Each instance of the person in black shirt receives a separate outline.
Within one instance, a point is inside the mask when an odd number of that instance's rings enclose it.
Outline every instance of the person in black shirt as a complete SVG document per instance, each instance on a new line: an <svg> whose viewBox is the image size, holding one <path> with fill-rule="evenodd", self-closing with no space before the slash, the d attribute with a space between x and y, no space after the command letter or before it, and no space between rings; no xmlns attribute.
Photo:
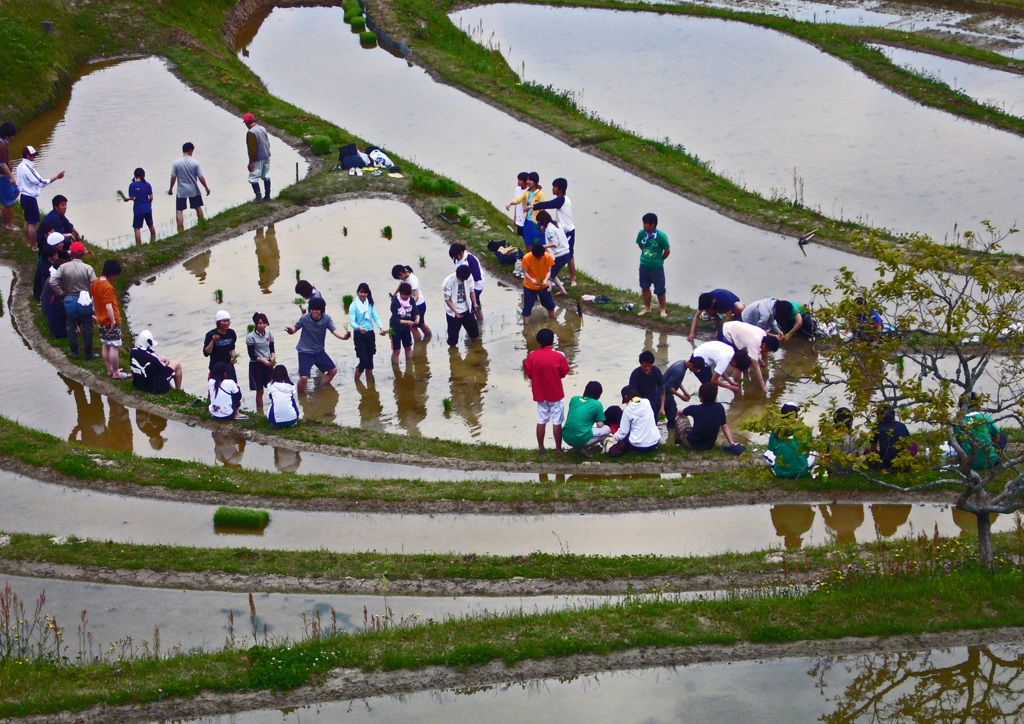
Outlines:
<svg viewBox="0 0 1024 724"><path fill-rule="evenodd" d="M209 357L209 368L211 372L218 362L223 362L229 366L229 378L237 383L236 371L234 366L237 358L236 349L237 335L230 327L230 314L224 310L220 310L215 314L216 327L208 332L205 337L203 351L205 356Z"/></svg>
<svg viewBox="0 0 1024 724"><path fill-rule="evenodd" d="M140 333L136 343L136 347L131 350L130 355L133 386L137 389L156 394L163 394L169 391L173 382L176 389L182 390L182 368L179 362L170 360L156 354L153 350L158 344L149 330L145 330Z"/></svg>
<svg viewBox="0 0 1024 724"><path fill-rule="evenodd" d="M715 446L720 428L731 448L736 448L728 426L725 409L723 405L717 401L717 386L711 383L703 383L699 389L700 405L690 405L683 409L676 428L676 443L690 449L699 450L712 450ZM687 418L692 418L693 422L691 427Z"/></svg>
<svg viewBox="0 0 1024 724"><path fill-rule="evenodd" d="M654 364L655 360L654 354L650 350L646 350L639 355L640 366L633 371L629 379L629 387L635 389L639 397L649 400L656 420L664 412L665 400L665 388L663 374Z"/></svg>
<svg viewBox="0 0 1024 724"><path fill-rule="evenodd" d="M895 410L891 404L884 404L879 410L879 418L873 438L870 451L878 454L880 460L877 464L881 469L889 471L893 469L893 461L902 450L909 450L912 456L916 454L916 444L909 441L909 432L905 424L896 420Z"/></svg>

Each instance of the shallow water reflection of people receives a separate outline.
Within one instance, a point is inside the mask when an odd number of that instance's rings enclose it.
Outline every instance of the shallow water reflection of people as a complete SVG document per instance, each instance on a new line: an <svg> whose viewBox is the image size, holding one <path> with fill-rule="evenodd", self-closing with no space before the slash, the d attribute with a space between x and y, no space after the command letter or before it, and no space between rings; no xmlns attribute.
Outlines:
<svg viewBox="0 0 1024 724"><path fill-rule="evenodd" d="M162 436L168 424L167 419L161 416L141 410L136 410L136 425L140 431L148 437L150 445L152 449L158 451L162 449L168 439Z"/></svg>
<svg viewBox="0 0 1024 724"><path fill-rule="evenodd" d="M803 540L802 536L812 529L815 513L811 505L789 504L773 505L770 512L772 522L777 535L783 538L786 549L797 549L801 548Z"/></svg>
<svg viewBox="0 0 1024 724"><path fill-rule="evenodd" d="M245 449L246 441L244 437L223 433L216 429L212 434L214 445L214 449L216 461L228 467L241 467L243 463L243 458Z"/></svg>
<svg viewBox="0 0 1024 724"><path fill-rule="evenodd" d="M901 526L905 524L909 518L912 508L911 504L872 504L870 508L877 535L887 538L893 536Z"/></svg>
<svg viewBox="0 0 1024 724"><path fill-rule="evenodd" d="M428 388L430 377L430 371L426 343L421 342L414 345L414 354L404 369L394 365L394 395L396 404L398 424L410 435L420 435L419 424L427 417Z"/></svg>
<svg viewBox="0 0 1024 724"><path fill-rule="evenodd" d="M376 386L376 381L373 376L367 375L366 383L361 379L355 379L355 388L361 397L358 407L360 418L360 426L366 429L383 431L384 427L381 418L383 410L379 392Z"/></svg>
<svg viewBox="0 0 1024 724"><path fill-rule="evenodd" d="M977 517L974 513L969 513L958 508L952 507L952 516L954 524L961 530L960 536L976 536L978 531ZM999 515L995 513L990 513L990 523L994 524Z"/></svg>
<svg viewBox="0 0 1024 724"><path fill-rule="evenodd" d="M275 225L271 224L265 227L256 228L254 240L255 244L255 251L258 263L259 286L264 294L270 294L272 285L280 275L280 253L276 237Z"/></svg>
<svg viewBox="0 0 1024 724"><path fill-rule="evenodd" d="M117 402L109 401L110 409L110 421L108 425L103 395L85 387L79 382L60 375L75 400L77 415L77 423L70 433L68 439L72 442L79 442L87 446L110 450L130 452L133 450L133 430L127 410Z"/></svg>
<svg viewBox="0 0 1024 724"><path fill-rule="evenodd" d="M335 420L336 412L340 397L338 391L333 384L323 385L319 384L320 375L315 380L313 391L308 394L298 394L298 401L305 419L329 422Z"/></svg>
<svg viewBox="0 0 1024 724"><path fill-rule="evenodd" d="M301 454L299 451L281 447L274 447L274 461L275 467L279 472L288 473L293 473L297 471L301 465Z"/></svg>
<svg viewBox="0 0 1024 724"><path fill-rule="evenodd" d="M833 534L837 543L844 544L856 542L855 532L863 523L865 518L863 504L833 504L831 505L820 505L819 509L823 517L827 530Z"/></svg>
<svg viewBox="0 0 1024 724"><path fill-rule="evenodd" d="M480 417L484 402L484 391L487 385L489 366L488 353L482 344L474 344L464 351L457 348L449 350L450 382L452 412L464 419L474 437L478 434L480 427Z"/></svg>
<svg viewBox="0 0 1024 724"><path fill-rule="evenodd" d="M208 268L212 257L212 250L208 250L183 262L182 266L197 278L200 282L204 282L206 277Z"/></svg>

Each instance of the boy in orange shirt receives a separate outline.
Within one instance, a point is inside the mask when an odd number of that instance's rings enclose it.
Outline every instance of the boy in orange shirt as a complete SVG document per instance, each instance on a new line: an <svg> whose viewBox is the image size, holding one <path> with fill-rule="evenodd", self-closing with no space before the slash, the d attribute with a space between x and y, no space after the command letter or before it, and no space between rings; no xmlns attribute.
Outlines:
<svg viewBox="0 0 1024 724"><path fill-rule="evenodd" d="M96 320L102 343L102 356L107 368L107 375L116 380L130 379L131 375L124 374L119 368L119 349L122 344L119 310L115 290L111 282L121 273L121 265L115 259L109 259L104 264L101 276L91 284L90 291L93 301L94 316Z"/></svg>
<svg viewBox="0 0 1024 724"><path fill-rule="evenodd" d="M555 304L551 291L550 272L555 263L554 257L548 252L542 244L534 244L530 253L525 255L521 262L522 269L524 273L524 298L523 317L524 325L528 323L535 303L539 300L542 306L548 310L549 318L555 319L554 309Z"/></svg>

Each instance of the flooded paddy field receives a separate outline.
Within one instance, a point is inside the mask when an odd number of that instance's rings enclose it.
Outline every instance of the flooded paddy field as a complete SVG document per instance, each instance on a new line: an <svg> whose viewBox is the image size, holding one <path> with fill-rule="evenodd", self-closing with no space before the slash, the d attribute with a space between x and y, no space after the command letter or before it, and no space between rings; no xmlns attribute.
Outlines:
<svg viewBox="0 0 1024 724"><path fill-rule="evenodd" d="M578 102L598 115L647 137L667 138L714 165L714 170L768 197L794 199L829 216L891 229L900 233L923 232L940 241L953 235L953 228L978 229L985 218L1004 231L1024 216L1024 204L1014 191L1024 178L1018 159L1024 154L1024 139L917 104L885 88L834 57L787 35L748 24L685 16L502 4L471 8L454 14L451 19L489 47L499 47L512 69L524 69L523 79L573 92ZM1024 242L1010 239L1006 250L1022 252ZM648 39L639 46L622 43L623 37Z"/></svg>
<svg viewBox="0 0 1024 724"><path fill-rule="evenodd" d="M634 242L643 214L653 210L672 245L672 256L666 264L668 299L694 305L698 293L717 287L729 288L747 301L769 296L807 300L813 284L829 282L844 264L868 278L874 267L870 261L816 245L807 245L805 258L795 241L741 224L638 178L558 140L454 88L434 82L423 70L381 51L366 52L353 42L341 8L277 8L265 19L241 58L263 81L272 93L438 173L446 174L501 208L513 198L517 172L537 170L546 190L557 175L567 178L577 227L576 257L579 268L602 280L629 289L637 288L638 251ZM368 102L359 102L369 88L387 89ZM302 71L308 67L319 68L315 75Z"/></svg>
<svg viewBox="0 0 1024 724"><path fill-rule="evenodd" d="M1024 647L1011 643L926 650L727 662L616 671L422 692L347 701L325 702L305 706L240 712L227 716L186 720L196 724L309 724L414 721L420 724L457 724L482 721L556 723L572 720L658 723L696 721L723 724L832 722L925 723L940 721L1013 722L1024 701Z"/></svg>
<svg viewBox="0 0 1024 724"><path fill-rule="evenodd" d="M248 181L245 127L239 118L202 97L174 76L163 59L152 57L87 65L56 106L20 129L11 144L11 160L20 159L25 144L39 149L36 168L47 179L64 170L66 177L43 189L39 202L42 213L49 212L53 196L60 193L69 199L67 216L89 243L108 249L134 245L132 205L118 197L117 190L127 193L136 167L142 167L154 191L153 220L160 237L176 233L174 196L167 196L172 163L182 155L182 144L192 142L196 148L193 157L201 166L212 193L203 199L208 216L252 199L253 193ZM307 164L301 155L286 143L271 134L273 194L296 181L296 163L300 177L306 176ZM187 210L185 217L189 225L195 222L195 213ZM143 228L143 243L149 242L149 231Z"/></svg>
<svg viewBox="0 0 1024 724"><path fill-rule="evenodd" d="M395 553L449 552L504 555L568 552L581 555L709 555L728 552L746 552L784 546L794 549L836 541L844 543L920 533L953 536L974 530L974 517L940 504L890 504L750 505L617 514L484 515L480 514L377 514L273 510L267 528L241 533L214 528L213 515L217 506L128 497L63 487L0 471L0 494L5 503L0 509L0 530L12 533L58 535L150 545L161 544L219 548L286 550L376 551ZM992 527L996 532L1013 529L1012 516L997 516Z"/></svg>

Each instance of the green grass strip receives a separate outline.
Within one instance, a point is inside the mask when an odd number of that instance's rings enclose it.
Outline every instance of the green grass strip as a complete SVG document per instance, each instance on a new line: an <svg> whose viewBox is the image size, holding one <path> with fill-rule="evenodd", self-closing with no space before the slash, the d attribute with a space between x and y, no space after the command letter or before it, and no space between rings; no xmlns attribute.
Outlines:
<svg viewBox="0 0 1024 724"><path fill-rule="evenodd" d="M270 512L263 510L256 510L252 509L221 506L215 511L213 519L214 525L220 527L259 529L265 528L270 523Z"/></svg>

